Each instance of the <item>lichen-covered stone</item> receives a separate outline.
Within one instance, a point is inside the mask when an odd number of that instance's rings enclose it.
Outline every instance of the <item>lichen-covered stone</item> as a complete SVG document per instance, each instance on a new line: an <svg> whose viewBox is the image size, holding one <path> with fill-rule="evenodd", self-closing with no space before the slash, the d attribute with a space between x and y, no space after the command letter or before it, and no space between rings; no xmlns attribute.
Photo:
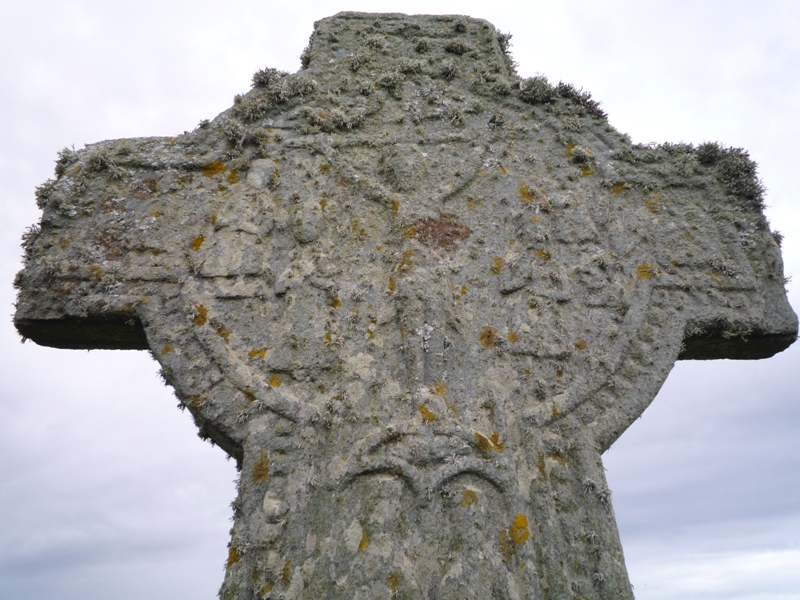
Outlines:
<svg viewBox="0 0 800 600"><path fill-rule="evenodd" d="M600 456L647 407L678 358L766 358L794 342L798 323L785 298L780 250L761 212L762 188L745 151L712 145L637 146L614 130L590 95L569 85L516 77L506 51L509 39L484 21L461 17L343 14L318 22L298 74L259 70L252 89L217 118L182 136L103 142L59 155L57 178L38 188L42 225L28 231L15 323L22 336L53 347L150 349L201 432L236 459L241 473L222 599L280 598L615 598L632 598Z"/></svg>

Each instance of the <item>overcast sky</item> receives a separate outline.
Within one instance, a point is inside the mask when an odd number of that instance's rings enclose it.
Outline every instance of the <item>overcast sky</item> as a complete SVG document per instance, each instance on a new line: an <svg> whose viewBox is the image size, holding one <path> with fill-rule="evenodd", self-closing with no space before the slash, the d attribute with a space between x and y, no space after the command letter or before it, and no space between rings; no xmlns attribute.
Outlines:
<svg viewBox="0 0 800 600"><path fill-rule="evenodd" d="M447 14L460 13L485 19L514 36L512 50L522 77L540 73L588 89L609 114L610 123L639 142L720 142L750 150L768 190L768 218L782 234L790 301L800 307L800 201L797 180L800 132L800 4L794 1L618 1L520 2L422 1L384 2L295 0L278 4L265 1L7 1L0 12L0 300L8 316L0 321L0 595L5 600L168 598L172 600L212 600L222 580L236 472L220 450L198 440L190 418L156 376L157 366L145 352L58 351L20 343L11 323L14 273L20 268L19 235L39 218L33 188L52 175L57 150L106 139L182 133L229 107L235 94L249 90L252 72L267 65L294 72L315 20L346 10ZM604 456L630 576L638 599L800 600L800 346L765 361L679 362L650 409Z"/></svg>

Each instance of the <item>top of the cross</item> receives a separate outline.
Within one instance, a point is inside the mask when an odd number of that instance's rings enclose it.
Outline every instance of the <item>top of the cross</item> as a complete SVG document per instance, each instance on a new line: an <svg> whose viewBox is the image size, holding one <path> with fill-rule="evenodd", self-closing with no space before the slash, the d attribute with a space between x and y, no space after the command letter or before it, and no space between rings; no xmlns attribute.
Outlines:
<svg viewBox="0 0 800 600"><path fill-rule="evenodd" d="M401 70L420 70L424 64L445 63L451 58L460 57L459 63L476 71L489 70L506 75L513 74L513 64L507 52L511 35L499 33L488 21L457 15L408 15L396 13L379 14L375 13L342 12L316 22L308 47L301 58L303 67L322 71L345 60L357 71L360 62L371 63L370 68L380 71L397 61Z"/></svg>

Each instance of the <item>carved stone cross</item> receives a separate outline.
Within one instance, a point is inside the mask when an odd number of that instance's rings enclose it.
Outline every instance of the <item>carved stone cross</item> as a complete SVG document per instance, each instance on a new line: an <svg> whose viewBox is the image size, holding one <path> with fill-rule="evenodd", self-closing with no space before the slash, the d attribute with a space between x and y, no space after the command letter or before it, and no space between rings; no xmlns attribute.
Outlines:
<svg viewBox="0 0 800 600"><path fill-rule="evenodd" d="M60 153L56 178L37 189L43 221L26 235L27 264L16 280L20 293L14 322L22 336L53 347L149 349L201 432L236 459L241 474L222 598L632 599L600 456L649 405L677 359L767 358L795 341L798 322L785 297L780 250L762 214L762 188L746 152L713 144L638 146L612 128L589 93L539 77L519 80L507 52L509 38L484 21L458 17L343 13L318 22L297 75L267 69L254 75L254 88L218 117L179 137L114 140Z"/></svg>

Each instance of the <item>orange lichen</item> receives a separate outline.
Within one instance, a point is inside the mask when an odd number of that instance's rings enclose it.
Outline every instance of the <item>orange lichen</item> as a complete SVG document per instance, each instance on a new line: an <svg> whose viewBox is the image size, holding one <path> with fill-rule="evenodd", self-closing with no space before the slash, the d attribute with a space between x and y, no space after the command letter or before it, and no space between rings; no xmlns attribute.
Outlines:
<svg viewBox="0 0 800 600"><path fill-rule="evenodd" d="M482 452L487 453L493 450L501 454L505 451L505 442L500 442L499 438L499 434L496 430L489 438L477 432L474 434L475 444Z"/></svg>
<svg viewBox="0 0 800 600"><path fill-rule="evenodd" d="M174 348L173 347L173 346L169 344L166 344L162 347L161 352L162 354L166 354L172 352Z"/></svg>
<svg viewBox="0 0 800 600"><path fill-rule="evenodd" d="M587 177L595 175L595 173L591 168L587 167L583 167L580 169L582 177Z"/></svg>
<svg viewBox="0 0 800 600"><path fill-rule="evenodd" d="M204 241L204 236L196 236L192 241L190 245L190 248L195 251L198 251L202 245Z"/></svg>
<svg viewBox="0 0 800 600"><path fill-rule="evenodd" d="M649 197L644 200L645 205L648 207L648 212L652 213L656 213L659 211L662 200L659 196L655 195Z"/></svg>
<svg viewBox="0 0 800 600"><path fill-rule="evenodd" d="M258 357L259 358L264 359L266 354L266 348L254 348L249 352L248 357L250 358L254 358Z"/></svg>
<svg viewBox="0 0 800 600"><path fill-rule="evenodd" d="M507 336L507 340L511 343L516 343L520 340L519 339L518 335L513 331L509 331L508 335Z"/></svg>
<svg viewBox="0 0 800 600"><path fill-rule="evenodd" d="M319 201L320 208L324 211L327 205L327 199L323 198Z"/></svg>
<svg viewBox="0 0 800 600"><path fill-rule="evenodd" d="M638 280L645 279L652 279L655 273L649 264L645 263L637 266L636 269L637 273L636 276Z"/></svg>
<svg viewBox="0 0 800 600"><path fill-rule="evenodd" d="M358 551L361 552L365 550L369 545L369 541L366 530L362 530L362 537L358 547Z"/></svg>
<svg viewBox="0 0 800 600"><path fill-rule="evenodd" d="M479 341L482 346L487 349L492 349L496 347L498 338L497 334L497 330L493 327L489 326L484 326L481 330L479 334Z"/></svg>
<svg viewBox="0 0 800 600"><path fill-rule="evenodd" d="M558 378L562 378L564 374L563 370L562 369L558 369L556 372L556 377Z"/></svg>
<svg viewBox="0 0 800 600"><path fill-rule="evenodd" d="M326 163L319 166L319 172L322 174L328 174L330 171L330 165Z"/></svg>
<svg viewBox="0 0 800 600"><path fill-rule="evenodd" d="M202 166L202 174L206 177L210 178L222 173L225 172L226 168L222 162L217 160Z"/></svg>
<svg viewBox="0 0 800 600"><path fill-rule="evenodd" d="M240 555L235 547L231 547L229 550L229 555L227 561L227 567L230 567L241 559Z"/></svg>
<svg viewBox="0 0 800 600"><path fill-rule="evenodd" d="M92 265L88 267L89 274L89 278L98 281L102 278L102 267L97 265Z"/></svg>
<svg viewBox="0 0 800 600"><path fill-rule="evenodd" d="M526 203L535 200L536 194L525 181L521 181L518 187L518 195L521 202Z"/></svg>
<svg viewBox="0 0 800 600"><path fill-rule="evenodd" d="M202 326L206 323L208 315L208 310L202 305L194 305L195 315L193 319L194 323L198 326Z"/></svg>
<svg viewBox="0 0 800 600"><path fill-rule="evenodd" d="M429 409L423 404L418 405L418 409L422 416L424 422L430 422L435 421L436 415Z"/></svg>
<svg viewBox="0 0 800 600"><path fill-rule="evenodd" d="M389 585L392 593L395 594L402 580L402 575L396 572L392 572L387 579L387 582Z"/></svg>
<svg viewBox="0 0 800 600"><path fill-rule="evenodd" d="M520 513L520 514L516 516L509 531L512 539L518 544L523 544L529 537L528 521L525 515Z"/></svg>
<svg viewBox="0 0 800 600"><path fill-rule="evenodd" d="M462 491L462 499L460 503L460 507L468 507L474 504L478 504L478 498L477 494L474 490L466 489Z"/></svg>
<svg viewBox="0 0 800 600"><path fill-rule="evenodd" d="M190 400L192 404L195 408L198 408L200 404L201 400L201 396L199 395L194 395L189 397Z"/></svg>
<svg viewBox="0 0 800 600"><path fill-rule="evenodd" d="M240 179L238 170L232 169L226 178L226 181L230 184L234 184L238 183Z"/></svg>
<svg viewBox="0 0 800 600"><path fill-rule="evenodd" d="M574 346L579 350L585 350L587 346L586 340L580 339L574 343Z"/></svg>
<svg viewBox="0 0 800 600"><path fill-rule="evenodd" d="M613 194L618 195L627 190L628 186L626 182L622 181L618 181L613 184L612 190Z"/></svg>
<svg viewBox="0 0 800 600"><path fill-rule="evenodd" d="M400 206L400 203L396 200L391 198L390 203L390 210L395 214L397 214Z"/></svg>
<svg viewBox="0 0 800 600"><path fill-rule="evenodd" d="M414 226L409 227L403 231L403 237L408 238L410 238L409 239L414 237L416 233Z"/></svg>
<svg viewBox="0 0 800 600"><path fill-rule="evenodd" d="M573 152L577 145L573 144L568 144L566 148L564 156L568 157L572 157L573 156Z"/></svg>
<svg viewBox="0 0 800 600"><path fill-rule="evenodd" d="M281 376L278 374L273 374L268 381L269 385L274 388L280 387L282 382L281 380Z"/></svg>
<svg viewBox="0 0 800 600"><path fill-rule="evenodd" d="M402 272L411 270L413 267L413 262L414 250L410 249L403 252L401 256L400 261L396 270Z"/></svg>
<svg viewBox="0 0 800 600"><path fill-rule="evenodd" d="M389 278L388 287L389 291L394 292L396 288L396 286L394 278L390 276Z"/></svg>
<svg viewBox="0 0 800 600"><path fill-rule="evenodd" d="M282 572L281 582L284 586L288 587L291 582L291 559L286 559Z"/></svg>
<svg viewBox="0 0 800 600"><path fill-rule="evenodd" d="M331 299L329 305L333 308L335 309L340 307L342 303L338 296L339 295L334 295Z"/></svg>
<svg viewBox="0 0 800 600"><path fill-rule="evenodd" d="M269 467L270 463L268 453L266 452L262 452L255 462L252 469L251 478L253 483L260 483L266 480L269 475Z"/></svg>
<svg viewBox="0 0 800 600"><path fill-rule="evenodd" d="M551 259L551 255L545 249L541 249L536 252L536 256L543 260L548 261Z"/></svg>
<svg viewBox="0 0 800 600"><path fill-rule="evenodd" d="M490 273L497 276L500 272L504 263L504 259L502 257L496 256L491 260Z"/></svg>
<svg viewBox="0 0 800 600"><path fill-rule="evenodd" d="M538 217L534 215L530 217L531 222L535 223L539 221Z"/></svg>
<svg viewBox="0 0 800 600"><path fill-rule="evenodd" d="M223 326L221 326L217 328L216 332L219 337L221 337L226 341L228 341L232 331L231 329L227 329Z"/></svg>

